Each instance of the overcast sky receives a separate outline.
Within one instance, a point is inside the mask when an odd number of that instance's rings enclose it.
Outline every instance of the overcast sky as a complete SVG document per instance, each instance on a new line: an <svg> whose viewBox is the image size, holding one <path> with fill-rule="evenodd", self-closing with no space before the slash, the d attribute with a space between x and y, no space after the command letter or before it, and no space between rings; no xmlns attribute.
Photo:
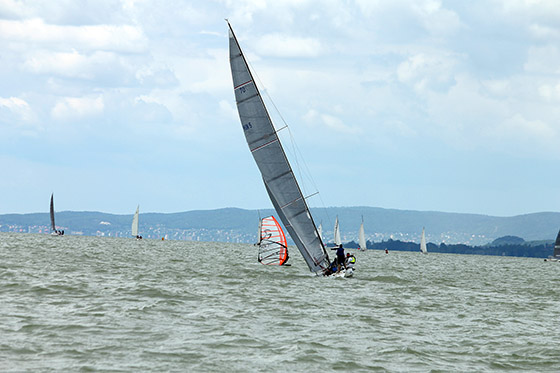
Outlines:
<svg viewBox="0 0 560 373"><path fill-rule="evenodd" d="M415 1L337 0L215 0L199 1L71 0L39 1L0 0L0 213L48 212L49 196L54 191L56 210L84 210L132 214L139 203L142 212L170 212L227 207L271 208L259 172L249 152L235 106L228 56L227 25L223 18L228 18L263 88L279 110L269 107L278 129L288 123L290 131L279 131L297 174L309 171L301 180L306 194L321 193L308 201L312 207L359 206L475 213L504 216L543 211L560 211L560 3L556 0ZM292 151L292 138L299 152L297 162Z"/></svg>

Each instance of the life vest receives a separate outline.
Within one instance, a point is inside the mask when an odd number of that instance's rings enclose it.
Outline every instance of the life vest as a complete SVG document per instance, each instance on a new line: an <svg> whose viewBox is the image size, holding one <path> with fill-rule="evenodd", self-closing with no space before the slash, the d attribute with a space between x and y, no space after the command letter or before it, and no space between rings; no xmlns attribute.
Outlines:
<svg viewBox="0 0 560 373"><path fill-rule="evenodd" d="M348 260L349 263L354 264L355 264L356 260L357 259L353 256L350 256Z"/></svg>

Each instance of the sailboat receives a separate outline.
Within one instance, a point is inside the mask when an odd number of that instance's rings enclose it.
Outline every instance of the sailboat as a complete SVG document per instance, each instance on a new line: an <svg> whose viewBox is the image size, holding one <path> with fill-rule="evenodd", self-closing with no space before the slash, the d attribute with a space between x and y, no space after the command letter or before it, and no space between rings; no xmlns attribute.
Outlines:
<svg viewBox="0 0 560 373"><path fill-rule="evenodd" d="M142 238L143 237L138 235L139 217L139 205L138 205L135 213L133 219L131 228L132 234L137 240L141 240Z"/></svg>
<svg viewBox="0 0 560 373"><path fill-rule="evenodd" d="M50 211L51 231L51 235L59 236L64 235L64 231L62 230L58 230L56 229L54 211L54 193L51 194L50 205Z"/></svg>
<svg viewBox="0 0 560 373"><path fill-rule="evenodd" d="M543 259L546 261L555 262L560 262L560 230L555 241L553 256L549 256L547 259Z"/></svg>
<svg viewBox="0 0 560 373"><path fill-rule="evenodd" d="M337 247L341 245L342 244L341 239L339 227L339 223L338 216L337 216L335 221L334 230L334 245Z"/></svg>
<svg viewBox="0 0 560 373"><path fill-rule="evenodd" d="M259 262L264 265L289 265L286 263L289 257L286 238L284 233L280 225L273 215L259 220L259 240L257 244L259 248L258 257Z"/></svg>
<svg viewBox="0 0 560 373"><path fill-rule="evenodd" d="M427 254L427 248L425 234L425 228L423 227L421 239L420 245L420 249L423 254Z"/></svg>
<svg viewBox="0 0 560 373"><path fill-rule="evenodd" d="M359 231L359 239L358 237L359 245L359 249L362 250L366 250L367 248L367 242L366 244L363 218L362 216L362 220L361 225Z"/></svg>
<svg viewBox="0 0 560 373"><path fill-rule="evenodd" d="M276 131L240 46L231 26L228 21L230 62L235 96L238 112L247 143L261 174L268 195L280 219L303 257L311 272L323 275L325 270L329 269L331 264L326 250L306 202Z"/></svg>

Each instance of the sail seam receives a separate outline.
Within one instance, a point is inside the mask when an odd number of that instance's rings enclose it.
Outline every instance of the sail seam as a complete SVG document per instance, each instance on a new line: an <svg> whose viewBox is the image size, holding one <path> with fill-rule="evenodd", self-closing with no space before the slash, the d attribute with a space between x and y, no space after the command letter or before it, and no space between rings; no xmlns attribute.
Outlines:
<svg viewBox="0 0 560 373"><path fill-rule="evenodd" d="M253 98L258 96L260 94L256 93L252 95L241 100L237 101L236 101L238 105L243 103Z"/></svg>
<svg viewBox="0 0 560 373"><path fill-rule="evenodd" d="M252 80L250 80L246 82L239 85L233 88L235 89L235 90L242 87L243 86L248 84L252 82Z"/></svg>
<svg viewBox="0 0 560 373"><path fill-rule="evenodd" d="M278 141L278 138L275 139L269 142L257 147L253 149L251 149L251 152L254 152L263 148L273 143Z"/></svg>
<svg viewBox="0 0 560 373"><path fill-rule="evenodd" d="M265 181L268 183L270 183L275 181L285 176L290 174L291 172L289 171L287 171L274 177Z"/></svg>
<svg viewBox="0 0 560 373"><path fill-rule="evenodd" d="M300 197L297 198L292 201L280 207L282 209L283 209L288 206L298 201L304 199ZM302 210L302 211L292 216L297 216L306 211L307 210Z"/></svg>

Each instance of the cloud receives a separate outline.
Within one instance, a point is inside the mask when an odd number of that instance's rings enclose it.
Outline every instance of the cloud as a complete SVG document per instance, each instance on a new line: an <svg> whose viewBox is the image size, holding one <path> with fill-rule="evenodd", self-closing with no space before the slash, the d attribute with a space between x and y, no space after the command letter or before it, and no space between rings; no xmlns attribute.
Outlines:
<svg viewBox="0 0 560 373"><path fill-rule="evenodd" d="M556 39L560 39L560 29L557 27L553 27L545 26L538 24L532 24L529 28L530 33L536 38L545 40Z"/></svg>
<svg viewBox="0 0 560 373"><path fill-rule="evenodd" d="M422 91L430 86L441 84L448 84L452 82L454 70L456 63L455 58L446 53L436 52L415 54L411 56L405 61L399 64L397 68L397 76L400 82L412 84L418 91Z"/></svg>
<svg viewBox="0 0 560 373"><path fill-rule="evenodd" d="M260 37L256 44L256 48L259 53L263 55L286 58L309 57L316 57L321 54L322 48L321 43L317 40L311 38L295 37L282 34L268 34Z"/></svg>
<svg viewBox="0 0 560 373"><path fill-rule="evenodd" d="M112 67L118 63L117 57L112 53L104 52L96 52L89 56L81 54L75 50L71 52L54 52L40 51L35 53L28 58L23 65L24 69L37 74L50 74L73 78L87 79L91 80L97 78L96 70Z"/></svg>
<svg viewBox="0 0 560 373"><path fill-rule="evenodd" d="M537 47L533 46L529 48L527 61L524 66L524 69L528 72L539 74L560 74L560 49L555 45L546 45L548 46Z"/></svg>
<svg viewBox="0 0 560 373"><path fill-rule="evenodd" d="M319 123L336 132L341 133L350 134L354 134L359 132L358 128L350 126L344 123L344 121L337 117L329 114L320 113L312 109L307 112L303 117L305 121L311 124L315 124Z"/></svg>
<svg viewBox="0 0 560 373"><path fill-rule="evenodd" d="M12 117L16 124L18 120L22 121L27 122L32 120L34 116L32 110L30 106L26 101L22 99L17 97L13 97L5 98L0 97L0 113L4 112L0 116L3 117L3 121L6 121L7 117Z"/></svg>
<svg viewBox="0 0 560 373"><path fill-rule="evenodd" d="M57 102L53 109L51 111L51 116L56 120L69 121L67 120L81 119L99 115L103 112L104 106L103 98L100 96L96 97L67 97Z"/></svg>
<svg viewBox="0 0 560 373"><path fill-rule="evenodd" d="M47 46L51 48L68 50L72 48L78 50L115 51L131 53L140 53L145 51L147 47L147 40L141 29L135 26L127 25L89 25L75 26L47 24L40 18L21 20L0 20L0 40Z"/></svg>
<svg viewBox="0 0 560 373"><path fill-rule="evenodd" d="M556 85L552 84L544 84L540 86L538 90L541 97L547 102L553 102L555 101L560 102L560 83L559 81Z"/></svg>

